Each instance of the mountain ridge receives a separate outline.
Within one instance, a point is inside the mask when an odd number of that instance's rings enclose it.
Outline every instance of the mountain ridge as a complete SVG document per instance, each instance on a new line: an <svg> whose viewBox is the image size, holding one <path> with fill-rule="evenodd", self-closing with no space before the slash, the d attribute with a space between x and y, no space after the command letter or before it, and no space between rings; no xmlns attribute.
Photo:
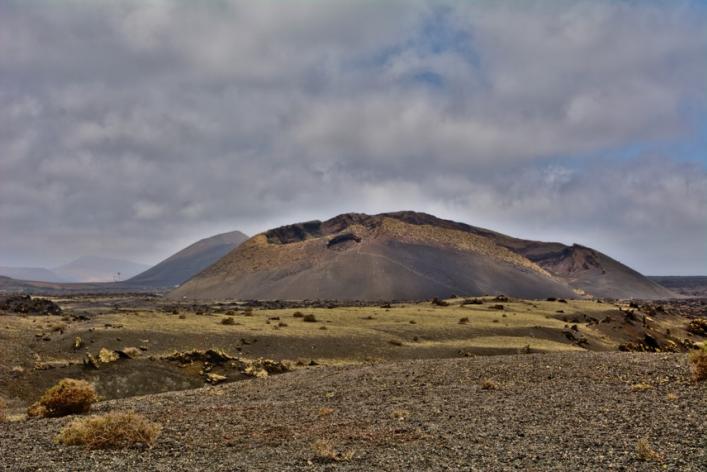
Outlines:
<svg viewBox="0 0 707 472"><path fill-rule="evenodd" d="M255 236L173 292L168 296L192 298L328 298L374 300L387 299L415 299L452 295L476 295L502 293L512 296L535 298L550 296L573 297L585 295L618 298L664 298L674 296L670 291L650 281L635 271L591 248L519 239L489 230L413 211L374 214L348 213L323 221L317 220L278 227Z"/></svg>

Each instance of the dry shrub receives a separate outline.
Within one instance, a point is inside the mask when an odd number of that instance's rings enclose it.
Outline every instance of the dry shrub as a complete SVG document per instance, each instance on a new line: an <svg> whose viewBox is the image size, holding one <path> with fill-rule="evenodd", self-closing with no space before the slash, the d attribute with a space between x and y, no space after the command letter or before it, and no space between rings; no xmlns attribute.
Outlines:
<svg viewBox="0 0 707 472"><path fill-rule="evenodd" d="M323 462L344 462L349 461L353 458L354 454L353 450L337 451L332 442L328 440L320 439L311 444L316 455L316 459Z"/></svg>
<svg viewBox="0 0 707 472"><path fill-rule="evenodd" d="M307 314L302 317L302 318L304 322L317 322L317 320L314 314Z"/></svg>
<svg viewBox="0 0 707 472"><path fill-rule="evenodd" d="M0 422L4 421L6 416L6 403L4 400L0 399Z"/></svg>
<svg viewBox="0 0 707 472"><path fill-rule="evenodd" d="M88 412L92 404L98 400L94 387L86 381L65 378L61 380L43 394L39 401L28 408L28 416L51 417L59 417L74 414L80 414Z"/></svg>
<svg viewBox="0 0 707 472"><path fill-rule="evenodd" d="M391 418L396 419L400 421L404 421L410 417L410 413L408 410L400 409L396 409L391 412Z"/></svg>
<svg viewBox="0 0 707 472"><path fill-rule="evenodd" d="M631 391L636 392L640 392L650 390L652 387L652 385L645 383L638 383L631 386Z"/></svg>
<svg viewBox="0 0 707 472"><path fill-rule="evenodd" d="M679 398L680 397L676 394L671 392L667 394L666 399L669 401L677 401Z"/></svg>
<svg viewBox="0 0 707 472"><path fill-rule="evenodd" d="M642 438L637 442L636 447L636 451L640 459L644 461L650 461L661 462L662 458L661 454L654 450L650 444L647 438Z"/></svg>
<svg viewBox="0 0 707 472"><path fill-rule="evenodd" d="M459 324L465 324L470 322L469 317L463 317L459 319Z"/></svg>
<svg viewBox="0 0 707 472"><path fill-rule="evenodd" d="M481 389L486 390L495 390L499 389L499 384L493 380L491 379L483 379L481 382Z"/></svg>
<svg viewBox="0 0 707 472"><path fill-rule="evenodd" d="M152 446L161 432L161 426L134 412L113 412L103 415L76 419L71 422L59 432L55 439L55 443L71 446L84 446L90 449L106 449L125 448L138 445Z"/></svg>
<svg viewBox="0 0 707 472"><path fill-rule="evenodd" d="M321 407L319 410L319 416L321 417L328 416L332 414L336 411L334 408L326 407Z"/></svg>
<svg viewBox="0 0 707 472"><path fill-rule="evenodd" d="M227 317L222 319L221 320L221 324L224 325L235 325L235 319L232 317Z"/></svg>
<svg viewBox="0 0 707 472"><path fill-rule="evenodd" d="M707 344L698 350L692 351L689 355L689 359L691 367L693 381L694 380L697 382L707 380Z"/></svg>

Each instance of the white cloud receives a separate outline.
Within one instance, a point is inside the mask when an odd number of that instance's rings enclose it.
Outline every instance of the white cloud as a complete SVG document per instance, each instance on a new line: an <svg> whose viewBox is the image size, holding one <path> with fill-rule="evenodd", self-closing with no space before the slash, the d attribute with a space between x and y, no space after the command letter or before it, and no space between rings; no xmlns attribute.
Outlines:
<svg viewBox="0 0 707 472"><path fill-rule="evenodd" d="M46 248L41 258L60 260L100 246L118 256L154 261L168 254L185 235L206 236L211 228L256 230L302 218L325 217L343 211L418 209L522 234L592 243L653 272L699 271L703 262L683 255L700 250L705 218L705 165L681 165L671 155L627 161L613 157L635 146L654 156L653 147L694 140L696 119L705 119L707 104L707 12L695 2L570 1L390 2L227 1L209 2L150 1L75 2L2 2L0 10L0 263L29 263L36 246ZM668 267L659 250L668 246L677 265Z"/></svg>

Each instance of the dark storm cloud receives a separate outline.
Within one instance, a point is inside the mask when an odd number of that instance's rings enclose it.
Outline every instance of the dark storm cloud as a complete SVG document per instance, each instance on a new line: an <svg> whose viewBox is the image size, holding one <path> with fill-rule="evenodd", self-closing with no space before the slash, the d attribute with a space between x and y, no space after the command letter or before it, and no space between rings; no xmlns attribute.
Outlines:
<svg viewBox="0 0 707 472"><path fill-rule="evenodd" d="M684 2L514 2L260 2L94 1L0 3L0 263L50 264L94 252L152 262L193 239L236 227L251 233L294 220L324 218L343 211L421 210L522 235L590 244L651 273L702 272L707 264L703 236L707 230L707 174L704 163L686 163L668 151L671 143L692 142L705 119L707 71L707 16L698 3Z"/></svg>

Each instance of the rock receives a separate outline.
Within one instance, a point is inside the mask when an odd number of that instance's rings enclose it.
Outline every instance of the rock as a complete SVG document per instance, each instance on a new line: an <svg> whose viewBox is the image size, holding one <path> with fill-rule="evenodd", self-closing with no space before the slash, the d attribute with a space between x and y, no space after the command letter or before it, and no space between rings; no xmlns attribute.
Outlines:
<svg viewBox="0 0 707 472"><path fill-rule="evenodd" d="M434 297L431 302L432 304L437 306L441 306L446 307L444 306L449 306L449 303L444 300L438 299L440 298Z"/></svg>
<svg viewBox="0 0 707 472"><path fill-rule="evenodd" d="M133 359L138 357L143 353L139 348L131 347L126 347L121 350L115 351L120 358L127 359Z"/></svg>
<svg viewBox="0 0 707 472"><path fill-rule="evenodd" d="M661 348L657 340L652 336L648 334L645 334L644 339L644 344L649 348L653 349L653 350Z"/></svg>
<svg viewBox="0 0 707 472"><path fill-rule="evenodd" d="M237 358L229 355L221 350L208 349L210 350L203 351L195 350L183 352L176 352L173 354L163 357L162 359L172 361L176 361L182 364L188 364L196 361L205 362L209 362L213 364L222 364L231 360L237 360Z"/></svg>
<svg viewBox="0 0 707 472"><path fill-rule="evenodd" d="M251 365L242 370L243 374L253 377L258 378L264 378L269 376L268 372L264 369L255 365Z"/></svg>
<svg viewBox="0 0 707 472"><path fill-rule="evenodd" d="M58 305L50 300L43 298L32 298L28 295L13 295L9 296L0 297L0 310L15 313L34 315L61 315L62 311Z"/></svg>
<svg viewBox="0 0 707 472"><path fill-rule="evenodd" d="M83 363L84 367L88 368L97 369L99 368L99 364L95 357L89 353L86 353L86 355L83 361Z"/></svg>
<svg viewBox="0 0 707 472"><path fill-rule="evenodd" d="M207 374L206 375L206 381L211 384L214 385L227 381L227 377L223 375L213 373L209 373Z"/></svg>

